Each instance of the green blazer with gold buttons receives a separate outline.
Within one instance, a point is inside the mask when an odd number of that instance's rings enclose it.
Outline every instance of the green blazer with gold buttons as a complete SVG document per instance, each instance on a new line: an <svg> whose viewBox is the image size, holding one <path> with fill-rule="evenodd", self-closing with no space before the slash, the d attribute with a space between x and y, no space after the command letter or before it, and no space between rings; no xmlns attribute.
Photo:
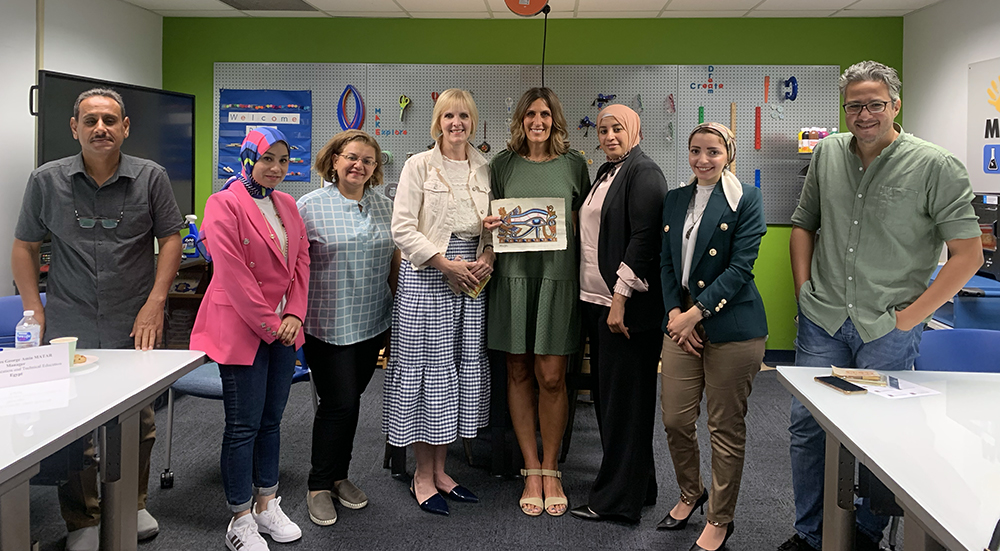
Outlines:
<svg viewBox="0 0 1000 551"><path fill-rule="evenodd" d="M758 188L742 184L743 194L735 211L730 208L720 182L713 191L706 206L696 237L695 246L688 279L689 291L694 301L700 303L710 315L701 322L709 341L717 343L747 340L767 335L767 323L763 302L753 280L753 267L766 226L761 193ZM670 310L684 307L682 300L682 241L685 218L697 184L692 184L668 192L663 202L663 232L661 258L661 280L665 312L663 327L665 333Z"/></svg>

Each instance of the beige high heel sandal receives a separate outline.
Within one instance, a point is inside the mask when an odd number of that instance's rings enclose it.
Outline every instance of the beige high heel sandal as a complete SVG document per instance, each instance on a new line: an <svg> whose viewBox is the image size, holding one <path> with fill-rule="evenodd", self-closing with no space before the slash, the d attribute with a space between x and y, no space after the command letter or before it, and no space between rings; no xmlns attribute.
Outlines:
<svg viewBox="0 0 1000 551"><path fill-rule="evenodd" d="M544 504L542 498L538 497L528 497L519 499L519 505L523 513L529 516L536 517L541 515L544 509ZM523 477L534 476L544 476L544 470L540 469L521 469L520 472ZM532 512L524 507L530 505L539 508L538 512Z"/></svg>

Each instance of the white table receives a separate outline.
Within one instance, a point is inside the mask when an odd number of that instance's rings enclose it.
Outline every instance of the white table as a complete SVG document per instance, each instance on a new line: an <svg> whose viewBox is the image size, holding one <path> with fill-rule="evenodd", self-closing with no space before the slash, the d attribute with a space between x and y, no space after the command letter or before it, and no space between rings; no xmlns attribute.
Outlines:
<svg viewBox="0 0 1000 551"><path fill-rule="evenodd" d="M30 544L28 480L39 471L39 461L106 423L107 440L102 451L102 511L101 548L107 550L133 550L137 549L135 502L138 472L138 412L179 378L205 362L204 352L182 350L157 350L144 352L131 350L81 350L77 353L97 356L96 369L88 373L75 374L63 382L43 383L44 387L14 387L25 392L14 393L14 389L0 389L6 399L0 399L0 551L28 551Z"/></svg>
<svg viewBox="0 0 1000 551"><path fill-rule="evenodd" d="M827 435L826 476L824 507L824 550L850 550L853 539L853 503L850 498L854 477L854 458L866 466L887 486L905 512L904 548L909 551L942 549L984 551L1000 518L1000 374L917 371L893 372L898 377L942 392L938 395L893 400L870 394L846 396L812 380L816 376L830 374L830 368L778 367L779 381L809 409Z"/></svg>

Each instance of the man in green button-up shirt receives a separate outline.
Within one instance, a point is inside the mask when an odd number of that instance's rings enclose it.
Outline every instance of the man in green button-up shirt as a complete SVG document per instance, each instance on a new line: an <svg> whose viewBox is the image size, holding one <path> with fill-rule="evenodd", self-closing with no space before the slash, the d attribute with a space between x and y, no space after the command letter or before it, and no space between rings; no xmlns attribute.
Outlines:
<svg viewBox="0 0 1000 551"><path fill-rule="evenodd" d="M900 109L900 82L895 69L867 60L849 67L839 80L849 134L836 134L821 141L816 147L797 208L792 217L791 264L800 313L796 343L796 365L825 367L832 365L882 370L910 369L917 354L925 320L964 285L983 263L979 224L971 204L974 196L965 166L944 149L906 133L893 121ZM825 434L802 404L793 398L790 429L793 483L796 505L795 535L778 549L782 551L821 549ZM857 550L877 549L888 518L873 516L864 505L858 512ZM927 285L945 243L951 255L932 285Z"/></svg>

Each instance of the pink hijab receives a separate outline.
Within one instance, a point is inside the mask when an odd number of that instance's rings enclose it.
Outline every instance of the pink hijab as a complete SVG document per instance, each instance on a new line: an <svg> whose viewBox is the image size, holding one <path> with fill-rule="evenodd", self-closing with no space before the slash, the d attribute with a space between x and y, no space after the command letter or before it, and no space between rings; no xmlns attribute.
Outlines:
<svg viewBox="0 0 1000 551"><path fill-rule="evenodd" d="M604 117L614 117L625 130L630 142L630 150L636 146L642 138L639 115L628 106L619 104L612 104L607 106L599 112L597 122L599 126Z"/></svg>

